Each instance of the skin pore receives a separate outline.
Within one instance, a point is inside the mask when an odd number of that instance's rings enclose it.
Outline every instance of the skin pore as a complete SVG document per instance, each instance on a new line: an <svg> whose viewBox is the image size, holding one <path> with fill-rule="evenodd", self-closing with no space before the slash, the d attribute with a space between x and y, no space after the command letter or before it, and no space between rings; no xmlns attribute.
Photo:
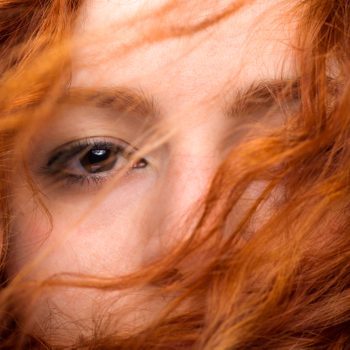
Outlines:
<svg viewBox="0 0 350 350"><path fill-rule="evenodd" d="M136 36L142 36L145 27L128 23L164 5L163 1L121 1L91 0L84 4L73 35L72 74L67 95L52 116L34 135L28 157L29 171L40 191L38 195L52 216L52 230L44 210L39 210L36 199L22 177L16 180L12 206L16 215L13 223L9 273L14 275L36 258L28 278L41 280L63 272L72 272L107 277L124 275L137 270L163 255L178 241L187 236L178 230L203 199L217 168L231 149L242 142L247 129L254 137L283 123L282 112L265 113L270 106L257 105L252 113L248 104L238 106L239 96L254 93L254 87L263 86L266 95L277 85L294 78L292 43L293 24L286 14L287 8L284 4L267 0L254 2L218 24L194 35L168 39L121 52ZM154 298L146 306L141 302L155 292L154 285L138 290L106 293L92 290L69 289L48 293L39 300L33 312L37 332L51 339L67 337L68 342L81 333L89 334L98 318L116 314L119 331L132 331L148 322L165 301L161 298ZM152 25L184 25L215 14L214 7L199 2L192 15L189 10L182 20L176 15L167 17L167 22ZM163 134L164 141L141 154L118 179L112 179L133 154L147 143L144 136L153 132L156 126ZM107 149L118 155L118 160L107 162L105 171L86 172L93 158L81 158L89 145L94 151L95 160ZM241 204L242 208L264 188L264 184L255 183ZM83 98L71 103L69 96L82 91L87 92ZM225 0L215 11L229 5ZM104 184L109 188L100 197ZM261 209L261 221L267 212ZM152 22L151 16L144 23ZM252 128L259 121L259 128ZM192 223L197 220L193 214Z"/></svg>

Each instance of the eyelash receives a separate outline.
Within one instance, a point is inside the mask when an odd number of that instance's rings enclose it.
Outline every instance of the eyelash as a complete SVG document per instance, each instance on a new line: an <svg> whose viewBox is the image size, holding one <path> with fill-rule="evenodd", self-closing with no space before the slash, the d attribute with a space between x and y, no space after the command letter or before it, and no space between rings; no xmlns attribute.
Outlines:
<svg viewBox="0 0 350 350"><path fill-rule="evenodd" d="M62 178L59 179L64 181L64 185L68 187L76 185L83 187L94 187L104 183L107 177L103 176L91 175L87 176L67 175Z"/></svg>
<svg viewBox="0 0 350 350"><path fill-rule="evenodd" d="M114 169L123 157L127 164L130 164L130 159L137 150L125 141L119 139L113 138L89 137L68 143L53 151L45 165L41 169L42 173L55 181L62 181L66 187L77 185L83 187L95 187L105 182L110 177L109 173L115 174L117 170ZM110 152L114 152L115 160L111 168L96 172L99 174L90 173L86 170L86 175L81 174L77 174L67 171L69 168L69 164L75 160L81 164L82 159L87 156L87 154L94 150L106 150ZM133 170L137 170L145 167L149 165L146 159L142 158L134 163L127 171L127 175Z"/></svg>

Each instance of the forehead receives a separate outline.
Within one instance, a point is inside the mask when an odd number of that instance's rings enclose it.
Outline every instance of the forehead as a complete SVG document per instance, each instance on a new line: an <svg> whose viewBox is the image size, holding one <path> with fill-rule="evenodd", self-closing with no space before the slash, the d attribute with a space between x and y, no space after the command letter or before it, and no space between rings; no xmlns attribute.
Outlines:
<svg viewBox="0 0 350 350"><path fill-rule="evenodd" d="M289 13L290 9L284 2L267 0L249 1L243 7L239 8L240 1L190 1L173 3L162 0L123 0L118 1L98 0L90 0L85 3L77 22L74 37L73 67L72 86L128 86L140 88L164 102L164 109L169 101L179 104L189 104L221 96L224 91L248 85L254 81L287 78L294 75L292 46L295 25ZM231 15L206 29L190 35L167 37L172 28L186 28L207 20L236 6L238 10Z"/></svg>

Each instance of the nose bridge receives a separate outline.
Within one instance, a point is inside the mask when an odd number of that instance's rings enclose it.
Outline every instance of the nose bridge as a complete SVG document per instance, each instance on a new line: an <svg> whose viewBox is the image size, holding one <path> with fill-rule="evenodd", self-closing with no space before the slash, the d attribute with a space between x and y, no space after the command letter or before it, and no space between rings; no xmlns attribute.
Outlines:
<svg viewBox="0 0 350 350"><path fill-rule="evenodd" d="M216 162L214 154L202 154L194 152L189 153L183 153L177 154L172 157L172 161L167 170L166 178L162 184L164 187L161 194L164 203L168 204L164 208L170 216L173 215L179 218L189 212L192 207L202 200L206 193L211 179L216 167Z"/></svg>
<svg viewBox="0 0 350 350"><path fill-rule="evenodd" d="M211 181L217 167L217 161L214 152L200 152L195 147L188 151L176 153L171 156L167 168L159 182L155 199L158 208L156 221L152 223L156 229L152 232L158 231L159 237L166 237L166 242L162 239L163 244L170 245L174 242L182 239L185 235L189 234L196 223L200 215L203 201L206 195Z"/></svg>
<svg viewBox="0 0 350 350"><path fill-rule="evenodd" d="M159 256L170 246L172 246L189 234L201 215L202 204L208 191L210 183L215 173L220 161L219 153L220 133L215 132L215 121L206 122L202 117L201 123L193 123L191 129L187 123L177 134L169 143L170 149L165 167L161 171L155 187L153 188L146 219L148 230L147 260L151 257Z"/></svg>
<svg viewBox="0 0 350 350"><path fill-rule="evenodd" d="M218 165L218 150L222 135L220 130L217 116L213 113L208 113L208 111L200 105L196 106L195 110L186 110L180 115L186 115L186 118L177 119L178 125L178 133L174 137L170 154L168 165L164 174L161 194L163 202L167 204L164 209L167 213L168 218L174 217L176 221L183 219L189 214L192 208L198 204L206 193L210 182Z"/></svg>
<svg viewBox="0 0 350 350"><path fill-rule="evenodd" d="M207 192L211 180L216 168L216 163L214 155L194 154L192 151L191 154L177 154L172 156L169 160L169 164L166 170L161 177L154 192L147 211L145 223L147 222L147 241L143 258L145 262L147 262L165 254L169 248L190 235L200 216L201 212L201 204Z"/></svg>

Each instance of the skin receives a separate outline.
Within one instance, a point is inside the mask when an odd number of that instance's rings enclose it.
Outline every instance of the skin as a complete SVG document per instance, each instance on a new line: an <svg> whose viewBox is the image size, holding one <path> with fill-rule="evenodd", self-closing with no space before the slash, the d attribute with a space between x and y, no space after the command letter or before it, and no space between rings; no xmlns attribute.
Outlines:
<svg viewBox="0 0 350 350"><path fill-rule="evenodd" d="M252 127L257 121L268 130L282 123L280 112L265 119L262 113L245 113L237 117L227 116L226 108L239 89L243 89L255 81L294 77L292 42L293 22L287 18L285 5L265 0L249 5L224 21L196 35L168 39L126 51L131 42L145 32L148 25L160 25L160 21L148 20L138 26L133 18L152 12L164 5L163 1L121 1L93 0L85 3L76 24L73 40L71 88L97 88L120 87L140 90L157 105L155 113L145 116L138 113L119 113L85 104L62 104L50 120L40 127L33 137L28 158L31 174L41 192L39 196L52 215L53 225L51 230L45 214L38 206L24 178L18 178L12 206L15 213L13 247L10 257L9 272L13 276L34 261L26 279L41 280L62 272L86 273L105 277L120 276L135 271L160 257L178 241L187 238L178 228L186 219L189 213L199 213L196 208L204 197L217 168L231 149L242 142L247 129L254 136L261 134ZM95 319L105 313L116 313L121 331L140 328L147 323L163 301L156 298L145 307L141 302L155 291L152 286L135 291L106 293L90 290L67 289L48 293L39 300L33 312L37 332L48 337L71 340L81 333L89 333ZM154 130L155 125L166 142L142 154L149 163L145 168L134 169L112 181L112 175L104 182L109 189L104 191L103 186L62 183L39 171L47 163L50 152L68 142L87 137L97 136L121 139L135 147L142 148L139 143L145 130ZM198 2L192 12L187 10L182 22L178 14L170 15L165 24L186 24L214 15L214 9L205 2ZM240 205L244 208L265 186L256 182ZM260 215L261 220L269 210L265 208ZM191 224L195 223L197 215L192 214ZM222 9L230 3L220 2Z"/></svg>

